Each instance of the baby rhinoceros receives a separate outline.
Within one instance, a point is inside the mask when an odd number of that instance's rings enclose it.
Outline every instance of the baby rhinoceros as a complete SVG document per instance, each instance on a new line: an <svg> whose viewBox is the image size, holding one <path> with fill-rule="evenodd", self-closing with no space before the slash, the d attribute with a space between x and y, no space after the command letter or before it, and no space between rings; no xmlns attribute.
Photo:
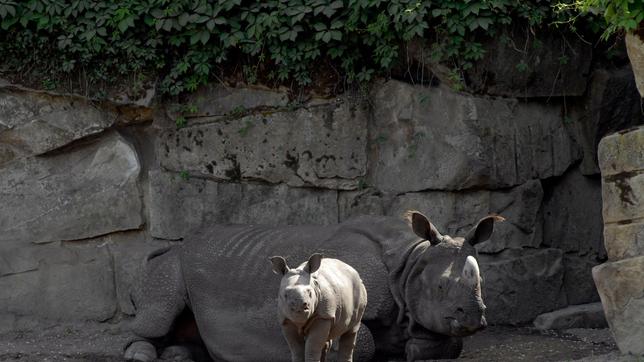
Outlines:
<svg viewBox="0 0 644 362"><path fill-rule="evenodd" d="M352 361L356 338L367 303L367 292L357 271L346 263L336 259L326 258L316 253L311 256L308 261L293 269L289 268L284 258L280 256L271 257L273 271L282 277L278 297L278 319L281 324L283 334L290 349L293 362L311 362L324 361L332 340L339 338L337 357L338 361Z"/></svg>

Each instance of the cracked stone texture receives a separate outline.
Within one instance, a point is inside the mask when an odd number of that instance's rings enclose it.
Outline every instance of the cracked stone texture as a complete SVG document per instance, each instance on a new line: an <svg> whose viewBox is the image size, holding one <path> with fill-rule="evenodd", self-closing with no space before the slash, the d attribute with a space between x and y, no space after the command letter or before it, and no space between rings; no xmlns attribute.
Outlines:
<svg viewBox="0 0 644 362"><path fill-rule="evenodd" d="M644 256L636 257L602 264L593 268L593 277L597 286L607 320L613 335L621 352L644 356L644 305L644 264Z"/></svg>
<svg viewBox="0 0 644 362"><path fill-rule="evenodd" d="M113 126L143 121L136 112L125 108L119 110L116 106L112 107L77 96L67 96L38 91L34 91L19 87L8 86L0 88L0 165L18 156L28 156L42 154L59 148L79 139L95 134L100 133Z"/></svg>
<svg viewBox="0 0 644 362"><path fill-rule="evenodd" d="M644 128L643 126L620 132L603 138L600 143L598 156L602 175L603 221L608 229L610 223L624 225L630 224L641 225L644 214ZM639 233L631 228L630 235L635 235ZM619 250L629 249L623 246ZM631 241L636 244L636 238ZM612 231L616 230L612 224Z"/></svg>
<svg viewBox="0 0 644 362"><path fill-rule="evenodd" d="M491 213L496 213L506 217L506 222L496 224L494 233L491 239L477 246L480 252L495 253L507 248L538 247L542 242L539 213L543 192L539 181L529 181L522 185L504 191L466 191L460 192L432 191L402 194L397 196L385 195L371 191L341 193L339 203L341 220L362 214L367 214L399 216L409 209L418 210L426 214L442 233L454 236L463 236L472 228L479 219Z"/></svg>
<svg viewBox="0 0 644 362"><path fill-rule="evenodd" d="M583 150L583 158L579 167L582 174L589 175L600 173L597 157L598 142L606 135L619 130L627 129L638 124L644 123L644 115L641 110L640 96L636 88L632 70L628 66L617 70L610 70L600 69L594 71L586 94L580 102L571 106L569 119L565 124L571 135Z"/></svg>
<svg viewBox="0 0 644 362"><path fill-rule="evenodd" d="M609 260L614 261L642 255L644 255L644 222L632 222L634 223L622 224L606 224L604 230L604 240Z"/></svg>
<svg viewBox="0 0 644 362"><path fill-rule="evenodd" d="M567 168L581 157L581 152L564 127L560 106L555 104L524 103L514 99L492 99L456 93L444 87L428 87L414 86L396 81L389 81L375 87L373 94L373 117L371 128L368 184L384 191L399 193L403 192L427 190L458 190L470 188L504 188L525 183L529 180L561 175Z"/></svg>
<svg viewBox="0 0 644 362"><path fill-rule="evenodd" d="M579 168L575 168L566 172L562 177L555 180L550 180L545 184L543 208L544 219L543 224L544 235L543 244L549 247L559 248L566 252L578 252L583 255L590 253L604 258L606 254L603 242L603 230L601 184L600 178L592 178L584 176L580 173Z"/></svg>
<svg viewBox="0 0 644 362"><path fill-rule="evenodd" d="M355 189L366 172L367 112L366 104L349 101L340 101L330 104L305 107L292 111L256 113L235 120L226 120L167 131L161 136L157 147L161 166L167 170L180 172L185 171L191 174L225 181L259 180L271 183L285 183L291 186L310 186L335 189Z"/></svg>
<svg viewBox="0 0 644 362"><path fill-rule="evenodd" d="M82 243L76 244L56 242L44 245L17 243L0 243L0 282L0 314L36 316L42 318L60 320L86 320L103 321L112 317L116 311L116 300L112 259L106 246L95 243Z"/></svg>
<svg viewBox="0 0 644 362"><path fill-rule="evenodd" d="M209 84L201 87L194 93L189 95L181 104L193 106L197 112L188 113L189 123L196 122L200 122L199 118L220 117L257 108L269 108L284 107L288 105L289 101L288 95L286 91L276 91L258 87L254 88L247 87L233 88L218 83L216 84ZM166 108L171 118L175 118L178 114L176 105L170 104Z"/></svg>
<svg viewBox="0 0 644 362"><path fill-rule="evenodd" d="M621 131L604 137L600 142L598 149L598 159L601 172L603 177L644 170L644 126L640 126Z"/></svg>
<svg viewBox="0 0 644 362"><path fill-rule="evenodd" d="M558 310L539 315L533 322L535 327L540 330L560 330L574 328L607 328L608 326L601 303L590 303L588 304L574 305Z"/></svg>
<svg viewBox="0 0 644 362"><path fill-rule="evenodd" d="M561 308L566 306L565 295L562 291L564 276L564 270L561 249L508 249L498 254L480 254L478 259L481 271L481 275L484 281L482 288L484 301L488 308L486 314L489 322L493 324L519 324L531 321L539 314Z"/></svg>
<svg viewBox="0 0 644 362"><path fill-rule="evenodd" d="M140 165L135 149L123 138L114 131L100 139L75 148L67 152L49 156L19 159L0 169L0 244L13 241L40 243L61 240L74 240L88 238L120 230L137 229L143 224L141 194L137 183L140 171Z"/></svg>
<svg viewBox="0 0 644 362"><path fill-rule="evenodd" d="M305 188L291 188L283 184L272 185L230 183L221 183L210 180L192 178L185 180L176 174L155 170L149 172L150 186L150 232L153 237L174 240L180 239L189 234L191 230L210 224L238 223L243 224L334 224L338 222L337 191Z"/></svg>

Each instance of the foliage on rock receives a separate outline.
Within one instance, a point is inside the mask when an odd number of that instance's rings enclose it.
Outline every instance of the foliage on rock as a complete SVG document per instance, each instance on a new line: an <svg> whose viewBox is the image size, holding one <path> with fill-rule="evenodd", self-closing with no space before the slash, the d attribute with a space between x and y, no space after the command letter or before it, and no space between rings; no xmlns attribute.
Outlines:
<svg viewBox="0 0 644 362"><path fill-rule="evenodd" d="M401 59L405 43L416 36L432 40L435 59L457 68L468 68L485 53L479 39L496 35L501 28L513 23L534 27L555 24L556 20L569 15L571 10L556 12L550 1L470 0L427 1L407 0L272 0L268 1L240 0L125 0L116 2L89 0L0 0L0 50L4 56L4 70L15 74L34 73L41 79L43 88L56 88L72 74L85 84L107 84L120 77L128 77L136 84L146 77L158 78L159 89L164 93L175 94L195 90L198 86L218 77L224 69L241 74L246 82L253 83L259 79L290 84L309 85L316 69L336 70L338 79L350 82L362 82L389 71Z"/></svg>

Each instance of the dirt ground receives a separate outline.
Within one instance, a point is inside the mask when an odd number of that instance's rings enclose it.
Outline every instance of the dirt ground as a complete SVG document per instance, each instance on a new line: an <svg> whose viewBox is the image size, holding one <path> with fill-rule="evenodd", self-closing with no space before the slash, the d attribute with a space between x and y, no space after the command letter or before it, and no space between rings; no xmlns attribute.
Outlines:
<svg viewBox="0 0 644 362"><path fill-rule="evenodd" d="M464 340L464 350L459 360L470 361L573 361L580 360L590 362L610 361L617 362L629 362L633 361L644 362L644 357L620 356L608 329L581 329L569 330L557 333L541 333L530 328L491 327ZM104 362L121 361L121 350L127 338L122 332L122 325L100 324L76 324L72 325L60 325L40 330L11 331L0 334L0 361L24 362L41 361L91 361Z"/></svg>

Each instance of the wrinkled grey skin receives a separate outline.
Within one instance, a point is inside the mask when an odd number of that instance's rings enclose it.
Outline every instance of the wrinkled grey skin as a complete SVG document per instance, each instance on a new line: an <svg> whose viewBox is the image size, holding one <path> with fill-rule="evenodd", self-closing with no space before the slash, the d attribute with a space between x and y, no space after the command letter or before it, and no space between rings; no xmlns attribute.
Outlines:
<svg viewBox="0 0 644 362"><path fill-rule="evenodd" d="M322 259L322 254L316 253L311 256L308 261L293 269L289 268L284 258L280 256L271 257L272 268L275 273L282 276L277 300L278 310L278 321L291 352L291 362L312 362L325 361L332 340L338 338L338 351L336 361L341 362L351 362L361 320L367 304L367 293L358 273L350 266L337 259Z"/></svg>
<svg viewBox="0 0 644 362"><path fill-rule="evenodd" d="M439 358L457 358L462 348L462 338L486 326L474 245L490 238L495 221L503 220L497 216L484 217L464 238L441 235L425 216L417 212L408 212L407 223L397 218L364 216L333 226L279 226L245 225L213 226L196 232L181 245L157 251L149 257L141 286L134 296L137 313L131 327L135 337L126 348L125 357L145 361L157 357L150 343L172 331L174 320L187 308L192 311L202 339L211 357L217 361L288 361L290 353L286 344L274 342L282 338L280 327L275 321L275 294L280 282L266 268L266 258L271 255L283 255L292 260L303 260L317 251L349 264L359 273L369 296L354 354L356 361L369 361L374 355L374 345L377 356L405 357L409 361Z"/></svg>

